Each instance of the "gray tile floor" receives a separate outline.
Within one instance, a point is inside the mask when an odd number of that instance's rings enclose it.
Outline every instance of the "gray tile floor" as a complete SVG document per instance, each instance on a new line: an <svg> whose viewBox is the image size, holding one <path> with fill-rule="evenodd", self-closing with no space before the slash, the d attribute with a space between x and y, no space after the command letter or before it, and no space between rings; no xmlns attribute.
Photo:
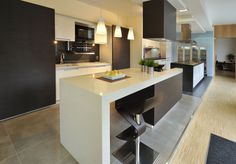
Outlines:
<svg viewBox="0 0 236 164"><path fill-rule="evenodd" d="M58 105L56 105L47 109L6 121L0 123L0 164L75 164L77 163L60 143L59 133L59 109ZM183 97L163 119L152 129L147 129L146 133L141 137L141 141L155 150L160 153L157 163L165 163L169 158L182 133L189 121L192 114L196 109L199 104L201 99L193 96L183 95ZM129 126L129 125L115 110L112 104L111 115L111 153L125 143L114 137ZM111 164L120 163L111 154Z"/></svg>
<svg viewBox="0 0 236 164"><path fill-rule="evenodd" d="M193 113L194 113L201 101L201 99L197 97L187 95L183 95L182 99L178 103L155 125L153 129L148 128L146 132L140 137L142 142L156 151L159 152L159 157L155 163L160 164L164 164L168 161L178 142L182 134L190 120ZM111 152L116 150L125 143L120 140L115 137L115 136L130 126L115 110L112 106L111 113ZM111 164L121 164L116 158L111 155Z"/></svg>
<svg viewBox="0 0 236 164"><path fill-rule="evenodd" d="M201 98L204 94L210 83L212 79L212 77L204 77L204 79L195 87L193 92L182 92L185 94L197 97L200 97Z"/></svg>
<svg viewBox="0 0 236 164"><path fill-rule="evenodd" d="M20 117L3 122L0 122L0 164L75 164L77 163L64 148L60 143L59 134L59 119L58 104L56 106L40 111Z"/></svg>

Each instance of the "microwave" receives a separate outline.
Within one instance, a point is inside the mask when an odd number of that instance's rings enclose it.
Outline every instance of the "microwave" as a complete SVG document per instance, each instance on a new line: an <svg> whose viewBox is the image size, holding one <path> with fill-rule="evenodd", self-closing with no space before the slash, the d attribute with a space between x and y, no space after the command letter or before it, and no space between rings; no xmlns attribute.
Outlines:
<svg viewBox="0 0 236 164"><path fill-rule="evenodd" d="M75 29L76 39L75 37L76 41L93 41L94 39L94 28L83 26L79 25L75 25Z"/></svg>

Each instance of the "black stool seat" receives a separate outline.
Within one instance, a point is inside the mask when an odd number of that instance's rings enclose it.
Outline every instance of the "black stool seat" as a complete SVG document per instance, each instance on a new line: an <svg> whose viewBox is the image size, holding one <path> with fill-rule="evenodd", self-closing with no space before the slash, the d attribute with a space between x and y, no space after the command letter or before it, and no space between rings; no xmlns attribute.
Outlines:
<svg viewBox="0 0 236 164"><path fill-rule="evenodd" d="M140 93L137 93L137 94L135 98L129 97L116 102L116 109L131 125L130 127L118 135L117 136L119 139L127 141L122 147L113 153L113 155L123 163L137 164L152 164L153 162L157 157L159 153L158 153L144 144L140 142L140 137L146 130L146 124L142 115L145 112L149 110L158 106L159 102L158 97L146 98L145 99L140 96L137 96Z"/></svg>

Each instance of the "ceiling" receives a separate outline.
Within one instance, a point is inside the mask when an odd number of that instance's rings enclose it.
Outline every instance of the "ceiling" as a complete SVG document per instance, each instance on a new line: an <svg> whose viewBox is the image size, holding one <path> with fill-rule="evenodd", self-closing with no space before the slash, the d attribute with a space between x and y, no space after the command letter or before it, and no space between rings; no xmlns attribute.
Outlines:
<svg viewBox="0 0 236 164"><path fill-rule="evenodd" d="M141 5L143 1L141 0L77 0L103 9L113 12L119 15L126 16L134 15L135 14L142 14L142 7Z"/></svg>
<svg viewBox="0 0 236 164"><path fill-rule="evenodd" d="M207 14L209 18L211 24L212 23L214 25L231 24L236 24L236 0L201 0L204 7L207 8Z"/></svg>
<svg viewBox="0 0 236 164"><path fill-rule="evenodd" d="M184 13L177 13L177 31L180 32L180 25L185 23L190 24L191 24L193 34L194 33L202 33L207 31L211 31L213 30L209 20L206 11L206 6L210 5L208 4L217 1L219 2L223 0L167 0L178 10L185 9L185 8L189 9L189 11ZM78 0L85 3L104 9L115 13L119 15L127 16L142 15L142 2L145 1L149 1L147 0ZM206 1L206 3L202 3L202 1ZM232 0L232 1L236 1L236 0Z"/></svg>

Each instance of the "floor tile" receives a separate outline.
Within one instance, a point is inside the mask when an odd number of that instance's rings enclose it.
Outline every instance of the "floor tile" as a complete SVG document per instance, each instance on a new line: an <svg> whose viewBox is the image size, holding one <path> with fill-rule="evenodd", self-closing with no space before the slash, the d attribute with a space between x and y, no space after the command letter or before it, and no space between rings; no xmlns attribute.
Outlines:
<svg viewBox="0 0 236 164"><path fill-rule="evenodd" d="M19 153L20 160L22 161L22 164L58 164L63 160L67 161L72 161L72 160L68 158L70 157L64 158L69 154L61 144L59 138L50 141L41 143L32 147L28 148L24 150Z"/></svg>
<svg viewBox="0 0 236 164"><path fill-rule="evenodd" d="M0 161L2 161L11 156L17 155L16 154L16 152L14 146L11 141L9 137L10 136L4 136L6 137L1 137L0 140Z"/></svg>
<svg viewBox="0 0 236 164"><path fill-rule="evenodd" d="M45 117L41 116L37 111L36 113L27 115L20 117L4 122L4 126L12 141L15 147L17 152L24 150L24 149L42 142L45 142L50 139L54 138L59 135L55 129L51 126L48 124L46 115Z"/></svg>
<svg viewBox="0 0 236 164"><path fill-rule="evenodd" d="M19 160L16 155L12 155L14 156L11 156L1 161L0 160L0 164L21 164Z"/></svg>
<svg viewBox="0 0 236 164"><path fill-rule="evenodd" d="M3 138L7 136L7 135L6 131L2 123L0 123L0 141L2 137Z"/></svg>
<svg viewBox="0 0 236 164"><path fill-rule="evenodd" d="M66 155L64 159L60 161L60 163L58 164L80 164L69 154L67 155Z"/></svg>

